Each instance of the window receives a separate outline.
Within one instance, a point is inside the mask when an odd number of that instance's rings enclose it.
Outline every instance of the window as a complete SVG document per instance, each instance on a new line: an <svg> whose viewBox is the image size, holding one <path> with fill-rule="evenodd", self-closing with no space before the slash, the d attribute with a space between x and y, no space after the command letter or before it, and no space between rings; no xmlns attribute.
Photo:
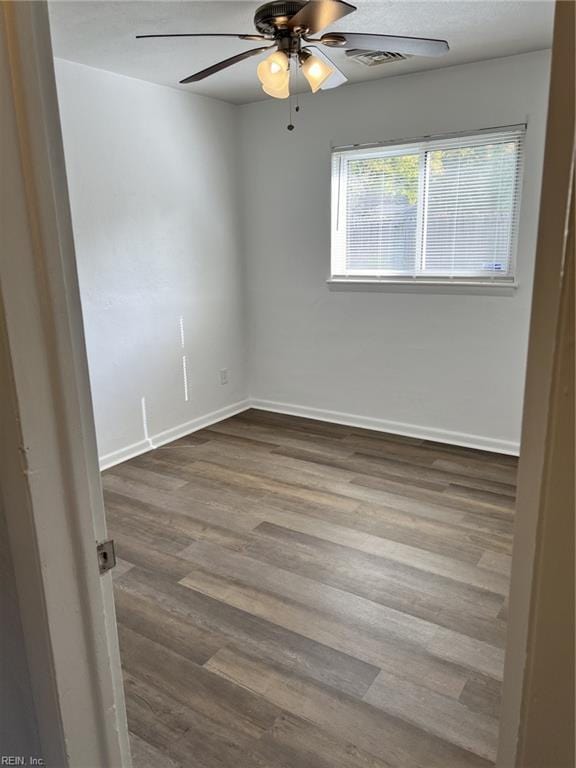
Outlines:
<svg viewBox="0 0 576 768"><path fill-rule="evenodd" d="M408 143L336 149L332 155L332 280L350 282L436 282L513 284L515 279L515 251L525 126L472 134L428 139Z"/></svg>

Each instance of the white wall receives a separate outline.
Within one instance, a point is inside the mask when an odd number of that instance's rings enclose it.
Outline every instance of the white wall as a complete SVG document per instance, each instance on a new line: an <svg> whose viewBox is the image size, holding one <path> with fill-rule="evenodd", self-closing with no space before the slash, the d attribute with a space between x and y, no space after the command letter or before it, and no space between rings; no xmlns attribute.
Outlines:
<svg viewBox="0 0 576 768"><path fill-rule="evenodd" d="M540 52L355 85L302 98L294 132L287 132L288 106L283 102L261 102L241 107L241 152L243 185L243 241L248 261L247 284L249 309L251 396L272 406L315 416L315 410L338 412L326 416L340 420L351 414L367 425L505 450L517 449L519 439L549 73L549 52ZM325 282L330 268L330 145L412 137L526 122L528 126L518 254L518 288L513 296L383 292L331 292Z"/></svg>
<svg viewBox="0 0 576 768"><path fill-rule="evenodd" d="M63 61L56 68L100 457L106 465L148 448L142 414L142 398L146 404L148 436L156 443L168 440L242 406L250 395L261 406L489 448L515 451L519 438L549 68L548 51L348 86L302 98L295 131L287 133L288 104L272 100L239 107ZM528 126L519 244L518 288L514 295L330 291L326 283L330 254L330 145L409 137L525 122ZM182 353L187 357L190 400L184 400ZM220 385L219 369L230 369L230 384ZM184 322L185 349L181 349L180 317Z"/></svg>
<svg viewBox="0 0 576 768"><path fill-rule="evenodd" d="M106 464L146 448L141 402L145 398L148 436L164 440L190 430L196 420L247 398L245 338L238 214L236 108L225 103L63 61L56 60L56 71L99 451ZM189 401L184 399L182 354L187 356ZM221 386L218 373L223 367L230 370L230 383ZM181 346L180 318L183 318L185 346Z"/></svg>

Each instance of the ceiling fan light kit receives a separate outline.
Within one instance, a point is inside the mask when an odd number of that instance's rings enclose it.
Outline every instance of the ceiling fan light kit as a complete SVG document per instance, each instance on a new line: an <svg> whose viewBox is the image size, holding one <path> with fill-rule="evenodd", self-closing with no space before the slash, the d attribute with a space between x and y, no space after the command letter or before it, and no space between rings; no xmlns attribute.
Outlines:
<svg viewBox="0 0 576 768"><path fill-rule="evenodd" d="M299 60L302 73L308 82L313 93L316 93L330 76L334 73L334 69L327 64L318 57L313 55L307 50L302 50L299 55Z"/></svg>
<svg viewBox="0 0 576 768"><path fill-rule="evenodd" d="M274 98L288 98L289 94L289 74L290 61L289 56L282 51L277 50L260 63L257 68L257 75L261 83L263 91Z"/></svg>
<svg viewBox="0 0 576 768"><path fill-rule="evenodd" d="M254 15L254 23L258 34L202 33L178 33L137 35L138 38L223 37L259 41L264 45L244 51L185 78L179 82L185 84L202 80L245 59L262 54L271 49L276 49L257 66L257 75L265 93L275 98L286 99L290 94L291 63L295 61L296 71L299 67L314 94L319 90L336 87L347 81L346 77L335 64L318 46L345 49L360 49L363 53L400 54L404 56L439 56L448 52L449 48L447 41L434 39L359 33L329 32L318 38L311 38L333 23L355 11L356 7L342 0L274 0L259 7Z"/></svg>

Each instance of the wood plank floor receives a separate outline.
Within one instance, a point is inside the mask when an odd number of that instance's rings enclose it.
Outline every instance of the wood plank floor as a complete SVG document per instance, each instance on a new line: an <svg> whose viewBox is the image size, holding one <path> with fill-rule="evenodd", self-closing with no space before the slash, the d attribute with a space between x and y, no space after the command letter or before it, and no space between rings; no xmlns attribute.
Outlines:
<svg viewBox="0 0 576 768"><path fill-rule="evenodd" d="M135 768L485 768L494 764L503 666L516 473L515 458L252 410L110 469L103 476L108 522L120 559L114 578L126 697Z"/></svg>

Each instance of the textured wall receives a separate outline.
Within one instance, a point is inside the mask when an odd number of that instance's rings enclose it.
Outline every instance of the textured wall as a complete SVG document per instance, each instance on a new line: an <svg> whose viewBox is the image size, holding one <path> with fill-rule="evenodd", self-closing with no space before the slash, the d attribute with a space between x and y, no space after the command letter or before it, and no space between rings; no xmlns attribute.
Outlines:
<svg viewBox="0 0 576 768"><path fill-rule="evenodd" d="M164 432L246 398L245 341L241 263L238 235L236 108L221 102L59 60L56 69L75 241L100 457L123 450ZM221 386L219 374L221 368L229 369L229 383ZM188 401L185 397L183 354L186 358ZM147 417L143 420L142 399Z"/></svg>
<svg viewBox="0 0 576 768"><path fill-rule="evenodd" d="M519 440L548 86L549 52L541 52L349 86L302 98L294 132L286 132L287 105L271 100L241 107L244 244L248 260L248 302L250 309L251 395L258 399L364 417L383 427L400 424L417 434L511 450L517 447ZM446 292L331 292L325 282L330 270L330 147L334 145L403 138L521 123L528 121L518 256L518 288L513 295L469 295Z"/></svg>

